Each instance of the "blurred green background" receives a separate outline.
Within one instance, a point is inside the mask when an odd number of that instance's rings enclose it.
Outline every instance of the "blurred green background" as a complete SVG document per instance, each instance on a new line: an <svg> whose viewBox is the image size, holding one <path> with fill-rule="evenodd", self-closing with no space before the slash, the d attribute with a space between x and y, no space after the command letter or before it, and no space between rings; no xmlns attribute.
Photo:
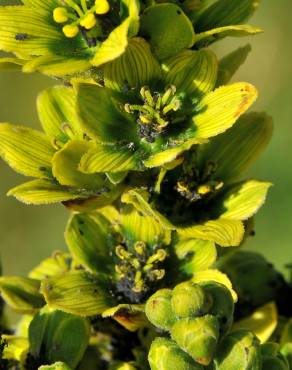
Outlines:
<svg viewBox="0 0 292 370"><path fill-rule="evenodd" d="M259 90L260 95L254 109L266 111L275 118L275 133L269 148L248 174L264 180L271 180L274 184L266 204L256 217L256 237L249 240L247 247L262 252L275 263L277 267L283 270L285 264L292 262L292 197L290 192L292 188L292 173L291 169L292 151L292 69L291 65L292 55L291 41L292 37L291 17L292 11L292 0L271 1L263 0L260 8L249 23L265 28L265 33L252 38L226 39L214 47L219 57L239 46L248 43L252 44L252 51L246 63L235 76L234 80L244 80L255 84ZM53 250L66 248L63 235L68 213L62 206L27 206L5 196L8 189L22 182L24 178L17 175L1 161L0 166L0 248L5 274L25 274L44 257L49 255ZM0 121L26 125L34 127L39 126L35 105L36 95L44 88L58 82L37 74L23 74L15 73L0 73Z"/></svg>

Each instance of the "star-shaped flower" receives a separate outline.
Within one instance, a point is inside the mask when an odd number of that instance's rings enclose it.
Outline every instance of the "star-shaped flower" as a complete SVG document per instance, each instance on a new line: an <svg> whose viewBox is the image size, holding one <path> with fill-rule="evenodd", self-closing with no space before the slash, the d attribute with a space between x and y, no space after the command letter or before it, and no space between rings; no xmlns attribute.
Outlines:
<svg viewBox="0 0 292 370"><path fill-rule="evenodd" d="M77 100L80 123L84 132L93 139L90 150L81 158L80 170L86 173L119 173L130 170L142 171L168 164L196 144L200 144L230 128L241 114L247 110L257 97L257 90L248 83L238 83L221 87L213 91L217 78L217 61L215 55L209 50L191 51L184 51L164 63L162 72L143 39L137 38L132 40L127 50L120 58L106 66L104 72L104 87L90 84L78 84L77 89Z"/></svg>
<svg viewBox="0 0 292 370"><path fill-rule="evenodd" d="M139 189L133 189L124 194L122 200L136 206L138 210L144 214L150 214L154 217L161 220L167 227L176 229L180 237L184 240L177 251L182 259L187 256L190 250L184 243L189 239L197 239L208 240L222 246L236 246L241 243L244 233L244 222L253 216L264 203L270 183L253 180L241 181L240 176L266 146L272 134L272 125L270 117L260 113L252 113L243 116L232 129L210 141L210 143L198 146L192 151L186 154L184 159L173 170L166 167L161 169L155 185L150 187L150 192ZM165 219L169 220L165 224Z"/></svg>
<svg viewBox="0 0 292 370"><path fill-rule="evenodd" d="M37 70L51 75L62 76L85 71L93 66L97 67L121 55L127 47L128 39L138 33L139 23L139 3L135 0L118 1L98 0L52 0L48 1L38 0L23 0L23 5L13 6L0 6L0 49L7 52L11 52L16 55L16 59L2 60L10 63L23 64L25 71Z"/></svg>

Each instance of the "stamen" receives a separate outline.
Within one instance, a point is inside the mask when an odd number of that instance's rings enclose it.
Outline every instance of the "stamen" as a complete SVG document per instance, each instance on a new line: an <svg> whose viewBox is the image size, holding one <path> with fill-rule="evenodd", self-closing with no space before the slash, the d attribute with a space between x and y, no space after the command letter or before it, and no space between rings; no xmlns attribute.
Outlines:
<svg viewBox="0 0 292 370"><path fill-rule="evenodd" d="M95 25L96 25L97 21L94 14L90 13L91 14L85 15L87 16L80 21L80 25L88 30L92 29Z"/></svg>
<svg viewBox="0 0 292 370"><path fill-rule="evenodd" d="M66 37L70 38L74 38L79 32L79 27L75 25L65 25L62 30Z"/></svg>
<svg viewBox="0 0 292 370"><path fill-rule="evenodd" d="M54 9L53 14L54 21L61 24L67 22L69 18L68 15L67 9L63 7L59 7Z"/></svg>
<svg viewBox="0 0 292 370"><path fill-rule="evenodd" d="M103 15L109 12L110 8L109 2L106 0L96 0L95 3L95 10L96 14L101 15Z"/></svg>
<svg viewBox="0 0 292 370"><path fill-rule="evenodd" d="M175 86L169 86L163 94L155 92L153 95L148 87L146 86L141 88L140 94L143 100L144 104L138 105L125 104L124 109L128 114L136 114L137 122L139 125L138 132L141 137L146 139L150 143L154 142L156 137L157 137L164 132L166 127L171 123L180 122L183 120L181 116L173 114L173 112L177 112L181 106L181 102L175 95L176 90Z"/></svg>

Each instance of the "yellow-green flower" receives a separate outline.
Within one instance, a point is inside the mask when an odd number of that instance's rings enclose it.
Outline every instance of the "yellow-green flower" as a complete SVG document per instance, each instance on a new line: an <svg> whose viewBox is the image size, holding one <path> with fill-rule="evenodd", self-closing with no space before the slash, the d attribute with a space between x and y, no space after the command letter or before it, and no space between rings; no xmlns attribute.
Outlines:
<svg viewBox="0 0 292 370"><path fill-rule="evenodd" d="M128 39L138 33L139 23L139 3L135 0L112 1L102 0L52 0L48 1L38 0L24 0L23 5L13 6L0 6L0 49L7 52L11 52L16 55L16 59L2 60L6 62L18 64L20 59L25 71L32 71L37 70L52 75L61 76L79 73L89 69L93 66L97 67L116 58L124 52L128 43Z"/></svg>
<svg viewBox="0 0 292 370"><path fill-rule="evenodd" d="M252 85L245 83L238 83L221 87L213 91L217 78L217 61L215 55L209 50L193 51L183 51L163 64L162 72L157 62L152 55L146 42L140 38L132 39L127 50L120 58L106 66L104 72L104 87L90 84L78 84L77 89L77 109L83 131L93 139L90 150L81 158L80 170L88 174L105 172L110 173L118 173L131 170L141 171L166 165L173 166L172 162L194 145L204 143L208 139L225 131L235 123L238 117L246 111L257 97L257 91Z"/></svg>
<svg viewBox="0 0 292 370"><path fill-rule="evenodd" d="M82 156L87 152L90 147L89 139L83 132L79 125L75 110L75 92L70 88L59 86L45 91L39 96L38 103L39 116L45 133L25 127L6 123L0 124L0 138L1 142L0 155L13 169L23 175L37 179L21 184L7 193L28 204L46 204L64 202L70 207L73 200L75 207L97 208L110 203L120 195L122 189L119 185L115 186L106 175L100 174L87 175L79 171L78 166Z"/></svg>
<svg viewBox="0 0 292 370"><path fill-rule="evenodd" d="M243 222L253 216L264 203L270 183L253 180L242 181L239 176L246 169L265 147L271 137L272 129L271 119L263 114L252 113L243 116L235 126L224 134L213 139L207 144L197 146L194 150L188 152L176 167L170 170L165 166L160 171L155 186L150 186L149 191L138 189L133 189L124 194L123 200L136 206L138 210L148 215L150 211L156 219L162 217L169 219L166 226L175 229L182 240L181 259L188 255L188 248L183 246L189 239L200 239L213 242L222 246L235 246L241 243L244 233L244 227Z"/></svg>

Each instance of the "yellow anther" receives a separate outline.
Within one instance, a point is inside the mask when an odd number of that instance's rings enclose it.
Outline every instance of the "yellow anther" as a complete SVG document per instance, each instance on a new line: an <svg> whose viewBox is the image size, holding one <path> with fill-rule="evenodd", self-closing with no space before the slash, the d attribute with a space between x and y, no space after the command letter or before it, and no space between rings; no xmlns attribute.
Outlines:
<svg viewBox="0 0 292 370"><path fill-rule="evenodd" d="M69 18L68 15L66 8L60 7L58 7L54 9L53 14L53 18L56 23L63 23L67 22Z"/></svg>
<svg viewBox="0 0 292 370"><path fill-rule="evenodd" d="M95 25L96 25L97 21L94 14L90 13L89 13L81 20L80 25L88 30L92 29Z"/></svg>
<svg viewBox="0 0 292 370"><path fill-rule="evenodd" d="M106 0L96 0L95 3L95 10L96 14L101 15L105 14L109 12L110 8L109 2Z"/></svg>
<svg viewBox="0 0 292 370"><path fill-rule="evenodd" d="M66 37L70 38L74 38L79 32L79 30L78 26L74 25L65 25L63 28L63 33L64 33Z"/></svg>
<svg viewBox="0 0 292 370"><path fill-rule="evenodd" d="M140 115L140 119L143 124L150 124L151 122L146 116Z"/></svg>
<svg viewBox="0 0 292 370"><path fill-rule="evenodd" d="M211 192L212 189L211 188L209 185L202 185L198 187L198 193L201 195L205 195Z"/></svg>

